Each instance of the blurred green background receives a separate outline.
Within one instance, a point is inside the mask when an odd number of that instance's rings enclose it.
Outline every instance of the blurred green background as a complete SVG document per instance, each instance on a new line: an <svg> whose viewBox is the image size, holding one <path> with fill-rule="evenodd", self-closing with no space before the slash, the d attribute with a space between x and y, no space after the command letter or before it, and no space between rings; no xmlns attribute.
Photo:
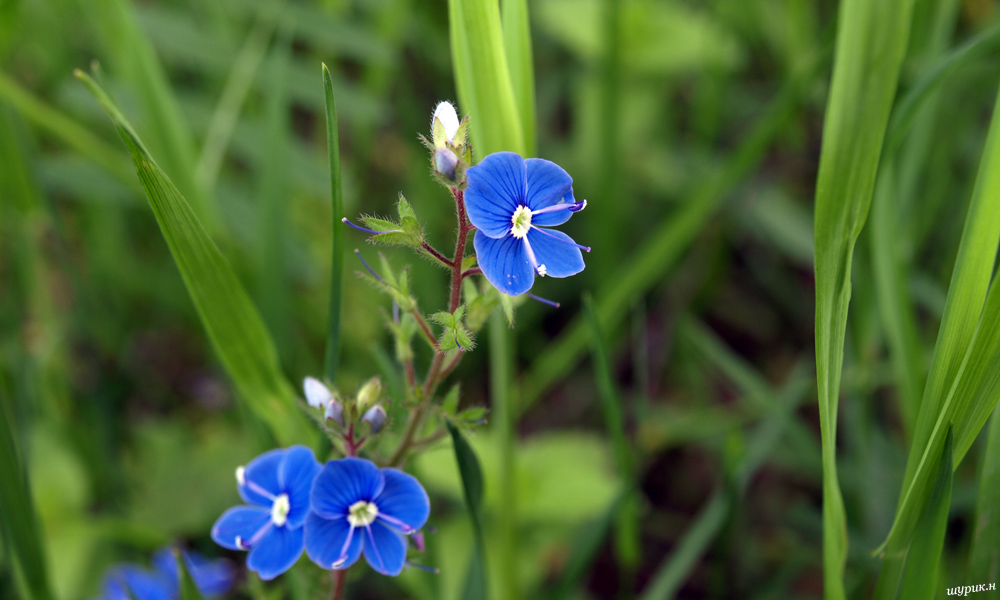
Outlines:
<svg viewBox="0 0 1000 600"><path fill-rule="evenodd" d="M56 598L74 600L94 596L104 568L120 560L145 561L152 550L173 540L221 557L207 535L213 520L237 500L232 470L275 444L267 430L240 404L213 353L114 128L72 71L93 69L195 210L253 298L274 337L285 373L295 382L320 373L325 337L331 227L320 62L330 65L339 108L346 215L390 214L398 193L405 193L437 246L451 246L451 198L430 179L428 157L420 143L436 101L455 98L445 1L404 0L243 1L239 0L0 0L0 401L12 419L34 494ZM563 229L592 249L584 273L569 280L541 279L532 292L563 303L560 309L527 302L517 312L516 358L515 565L506 565L486 546L495 598L514 589L517 598L821 598L821 470L813 372L812 204L838 6L829 0L532 0L529 4L537 95L537 154L561 164L575 179L575 194L590 205ZM912 351L923 365L931 351L1000 73L996 45L963 63L918 111L901 153L897 223L907 282L919 319ZM878 307L867 233L858 243L841 415L840 472L851 532L847 587L863 597L880 564L869 556L891 525L907 447ZM440 576L411 571L394 581L354 568L348 597L460 598L472 541L450 445L442 443L410 464L434 499L426 563L441 568ZM985 0L917 0L901 85L903 92L951 49L994 24L997 3ZM392 394L400 391L376 291L347 275L341 388L353 389L373 374L382 374ZM971 533L978 448L956 475L943 571L957 584ZM487 425L472 438L486 474L487 540L503 537L500 445ZM637 472L620 472L598 398L601 392L621 403ZM450 378L462 382L463 406L490 406L486 344ZM317 569L301 568L281 587L250 584L242 596L311 598L326 593ZM610 379L592 358L580 291L592 291L605 338ZM424 308L444 303L444 275L418 259L410 277ZM0 554L0 598L16 598L15 573ZM361 237L348 234L346 247L374 256ZM396 266L411 257L389 248Z"/></svg>

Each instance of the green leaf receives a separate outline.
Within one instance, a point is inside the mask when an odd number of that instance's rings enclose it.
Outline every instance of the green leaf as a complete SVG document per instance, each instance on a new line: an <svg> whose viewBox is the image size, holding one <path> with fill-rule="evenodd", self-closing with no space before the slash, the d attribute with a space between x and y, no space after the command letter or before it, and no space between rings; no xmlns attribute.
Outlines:
<svg viewBox="0 0 1000 600"><path fill-rule="evenodd" d="M925 506L912 544L906 558L906 565L898 595L900 599L930 600L938 596L939 592L937 584L938 567L941 560L952 494L953 435L950 426L946 438L944 451L936 468L935 482L929 500ZM895 581L884 582L880 579L873 598L893 599L897 597Z"/></svg>
<svg viewBox="0 0 1000 600"><path fill-rule="evenodd" d="M473 524L475 541L474 550L462 598L469 600L480 600L488 598L488 589L486 580L485 557L481 511L483 492L483 478L479 462L474 452L456 425L446 420L446 425L452 438L455 457L461 478L466 507Z"/></svg>
<svg viewBox="0 0 1000 600"><path fill-rule="evenodd" d="M827 598L840 599L845 597L843 574L847 556L847 525L837 472L836 441L838 407L848 310L851 293L851 277L854 247L868 215L881 151L908 37L913 0L886 0L878 3L865 0L844 0L840 6L834 69L824 125L815 206L816 360L823 467L824 581Z"/></svg>
<svg viewBox="0 0 1000 600"><path fill-rule="evenodd" d="M903 554L911 539L923 507L930 497L934 465L943 450L949 423L955 424L955 461L962 458L995 405L1000 394L1000 376L994 362L1000 354L1000 333L996 326L1000 310L1000 280L990 287L1000 234L1000 94L998 96L956 260L942 321L909 455L897 512L884 547L890 558Z"/></svg>
<svg viewBox="0 0 1000 600"><path fill-rule="evenodd" d="M335 382L339 365L342 339L343 273L344 235L343 210L338 123L332 78L326 65L322 63L323 82L326 113L326 127L331 196L332 231L331 264L331 276L328 318L328 331L324 362L324 372L329 382Z"/></svg>
<svg viewBox="0 0 1000 600"><path fill-rule="evenodd" d="M529 12L526 0L502 0L501 5L504 47L518 114L522 128L524 140L525 156L534 156L536 149L536 125L534 75Z"/></svg>
<svg viewBox="0 0 1000 600"><path fill-rule="evenodd" d="M971 547L969 554L967 580L979 582L985 581L996 582L1000 573L1000 413L994 411L990 424L987 442L984 448L979 474L978 492Z"/></svg>
<svg viewBox="0 0 1000 600"><path fill-rule="evenodd" d="M35 512L25 468L20 459L15 435L14 424L8 403L0 397L0 471L3 475L0 480L0 528L23 584L22 589L27 596L24 600L49 600L53 598L50 590L42 538Z"/></svg>
<svg viewBox="0 0 1000 600"><path fill-rule="evenodd" d="M294 391L283 377L273 343L258 313L227 262L201 225L190 206L149 154L129 123L101 88L87 74L77 71L76 75L91 91L114 123L130 154L152 210L213 345L243 400L262 421L268 424L281 445L311 441L315 433L297 407Z"/></svg>
<svg viewBox="0 0 1000 600"><path fill-rule="evenodd" d="M461 110L470 116L473 143L480 157L499 151L512 151L524 155L525 151L524 135L518 114L503 44L499 6L496 0L449 0L449 26L455 78L458 89Z"/></svg>
<svg viewBox="0 0 1000 600"><path fill-rule="evenodd" d="M180 580L180 600L204 600L195 583L179 550L173 549L174 559L178 566L178 572Z"/></svg>

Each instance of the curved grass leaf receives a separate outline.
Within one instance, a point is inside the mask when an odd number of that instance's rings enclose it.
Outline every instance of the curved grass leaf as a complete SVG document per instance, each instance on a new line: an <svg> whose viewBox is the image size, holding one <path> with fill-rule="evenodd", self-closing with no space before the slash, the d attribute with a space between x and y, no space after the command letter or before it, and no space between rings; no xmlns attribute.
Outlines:
<svg viewBox="0 0 1000 600"><path fill-rule="evenodd" d="M445 421L452 439L456 460L461 478L466 506L473 524L474 534L474 553L472 557L462 598L466 600L482 600L489 597L486 578L485 557L481 510L483 494L483 477L479 462L472 448L455 425L450 421Z"/></svg>
<svg viewBox="0 0 1000 600"><path fill-rule="evenodd" d="M213 345L242 398L260 420L268 424L280 445L309 442L315 435L297 406L294 392L282 375L273 343L258 313L227 262L201 225L191 208L170 180L156 164L128 122L101 88L87 74L77 71L76 76L84 82L111 118L129 151L153 212Z"/></svg>
<svg viewBox="0 0 1000 600"><path fill-rule="evenodd" d="M909 32L913 0L846 0L840 4L834 68L824 127L815 203L816 363L823 466L824 578L826 598L845 598L843 578L848 543L845 512L837 474L836 441L838 407L848 310L851 293L851 277L854 247L868 214L878 165Z"/></svg>
<svg viewBox="0 0 1000 600"><path fill-rule="evenodd" d="M510 70L510 78L522 131L525 156L534 156L536 152L536 118L533 59L527 0L502 0L501 5L503 38L507 64Z"/></svg>
<svg viewBox="0 0 1000 600"><path fill-rule="evenodd" d="M943 449L949 423L955 423L955 460L961 459L995 405L1000 391L1000 376L993 361L1000 355L1000 333L997 318L1000 313L1000 281L989 288L1000 238L1000 95L998 95L951 281L947 301L919 414L895 519L883 548L891 560L905 553L920 514L930 495L932 471Z"/></svg>
<svg viewBox="0 0 1000 600"><path fill-rule="evenodd" d="M0 527L17 569L20 573L23 591L28 596L24 600L49 600L53 598L49 585L41 532L38 526L25 469L19 459L12 416L8 412L7 403L0 397L0 471L3 475L0 479Z"/></svg>

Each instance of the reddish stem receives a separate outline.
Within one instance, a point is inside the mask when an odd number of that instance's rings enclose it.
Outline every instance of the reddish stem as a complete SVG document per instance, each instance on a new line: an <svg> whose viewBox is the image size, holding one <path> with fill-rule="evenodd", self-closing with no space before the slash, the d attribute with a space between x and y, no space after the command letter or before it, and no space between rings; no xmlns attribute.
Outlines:
<svg viewBox="0 0 1000 600"><path fill-rule="evenodd" d="M463 280L466 277L473 275L482 275L482 270L477 267L465 271L462 275Z"/></svg>
<svg viewBox="0 0 1000 600"><path fill-rule="evenodd" d="M345 585L346 577L346 569L344 570L338 570L333 572L333 576L334 582L333 591L331 596L331 600L341 600Z"/></svg>
<svg viewBox="0 0 1000 600"><path fill-rule="evenodd" d="M453 262L447 258L437 250L431 246L425 241L422 246L425 251L445 265L450 268L454 268Z"/></svg>

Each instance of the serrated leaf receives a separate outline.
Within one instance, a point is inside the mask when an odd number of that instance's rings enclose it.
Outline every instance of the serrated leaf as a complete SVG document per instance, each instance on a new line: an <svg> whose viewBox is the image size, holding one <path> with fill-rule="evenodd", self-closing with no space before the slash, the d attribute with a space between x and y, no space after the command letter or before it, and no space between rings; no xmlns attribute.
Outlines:
<svg viewBox="0 0 1000 600"><path fill-rule="evenodd" d="M456 324L455 316L453 314L446 311L440 311L430 316L430 319L444 327L449 328L454 328Z"/></svg>
<svg viewBox="0 0 1000 600"><path fill-rule="evenodd" d="M237 388L240 397L261 420L269 425L280 444L287 445L313 439L315 432L298 409L295 392L284 378L273 342L256 309L226 260L208 235L188 203L150 155L130 124L96 82L78 70L75 74L90 90L112 120L127 148L158 224L214 348Z"/></svg>
<svg viewBox="0 0 1000 600"><path fill-rule="evenodd" d="M475 423L483 421L488 411L486 407L471 407L462 411L456 415L456 418L467 423Z"/></svg>

